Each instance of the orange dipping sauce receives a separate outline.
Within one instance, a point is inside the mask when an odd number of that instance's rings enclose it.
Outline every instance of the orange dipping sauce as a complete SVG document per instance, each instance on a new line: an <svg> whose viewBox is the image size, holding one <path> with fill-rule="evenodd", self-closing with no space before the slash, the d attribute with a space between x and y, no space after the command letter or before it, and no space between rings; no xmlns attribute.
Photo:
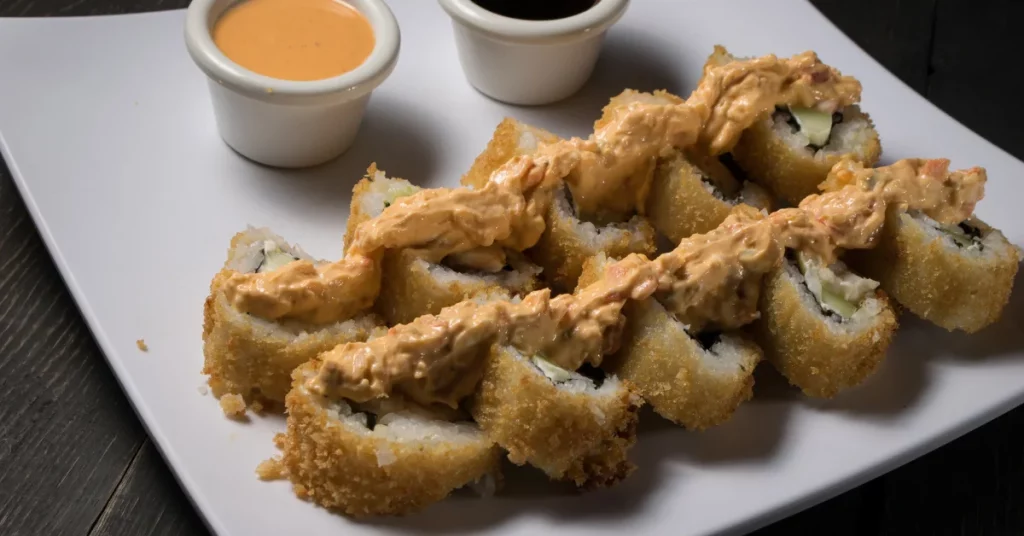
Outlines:
<svg viewBox="0 0 1024 536"><path fill-rule="evenodd" d="M256 73L277 79L299 81L318 80L337 76L354 69L364 62L374 48L375 40L372 28L366 17L347 4L337 0L245 0L226 11L214 25L213 39L217 47L232 61Z"/></svg>

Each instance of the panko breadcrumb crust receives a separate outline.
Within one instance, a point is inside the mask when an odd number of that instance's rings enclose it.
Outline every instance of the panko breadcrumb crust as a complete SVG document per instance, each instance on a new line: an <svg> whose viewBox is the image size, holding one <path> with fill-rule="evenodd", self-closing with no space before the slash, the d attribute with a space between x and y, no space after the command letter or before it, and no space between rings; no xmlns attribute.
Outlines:
<svg viewBox="0 0 1024 536"><path fill-rule="evenodd" d="M945 238L928 232L923 224L904 212L893 210L887 213L886 222L875 249L850 251L845 254L849 264L868 277L879 281L883 289L914 314L950 331L958 329L972 334L997 321L1009 299L1020 261L1020 253L1000 232L974 217L967 222L981 231L986 240L999 244L996 248L986 247L987 255L969 255L950 246Z"/></svg>
<svg viewBox="0 0 1024 536"><path fill-rule="evenodd" d="M762 357L761 349L749 341L743 340L743 363L733 371L717 371L703 362L700 357L703 350L698 342L687 334L673 317L652 299L628 304L625 311L627 321L621 349L614 355L606 358L606 369L631 382L659 415L690 430L702 430L719 425L729 420L741 404L752 397L754 381L753 372Z"/></svg>
<svg viewBox="0 0 1024 536"><path fill-rule="evenodd" d="M310 326L306 336L295 339L272 336L258 326L249 316L234 309L220 289L223 281L233 272L223 268L212 280L209 294L204 303L203 342L204 365L201 373L208 376L208 383L215 397L219 399L226 394L240 394L248 404L257 403L261 409L281 410L287 393L291 386L291 373L298 366L341 343L364 340L369 336L372 328L382 323L375 315L366 315L350 322L354 329L343 334L329 331L324 326ZM247 236L244 232L235 234L231 241L230 250L238 247Z"/></svg>
<svg viewBox="0 0 1024 536"><path fill-rule="evenodd" d="M761 318L752 325L750 329L763 350L766 358L786 378L810 397L831 398L843 390L858 385L875 372L885 356L893 335L898 325L897 316L884 292L877 290L874 297L882 303L879 312L863 329L855 331L831 330L825 319L817 309L809 310L802 296L801 283L797 281L780 266L766 277L759 303Z"/></svg>
<svg viewBox="0 0 1024 536"><path fill-rule="evenodd" d="M356 229L364 222L369 220L373 217L364 211L362 199L365 195L371 191L373 183L372 179L378 171L376 163L372 163L367 170L366 175L353 187L349 215L346 226L346 231L344 235L344 244L346 249L352 244Z"/></svg>
<svg viewBox="0 0 1024 536"><path fill-rule="evenodd" d="M387 251L382 262L382 278L387 284L383 285L375 305L376 311L384 317L389 325L407 323L425 314L437 314L444 308L479 295L512 295L528 293L540 287L537 277L524 277L521 285L506 287L478 276L469 280L465 279L445 281L430 272L429 264L420 261L419 253L414 250Z"/></svg>
<svg viewBox="0 0 1024 536"><path fill-rule="evenodd" d="M621 258L635 252L649 256L656 252L656 237L655 230L645 218L636 215L626 224L612 224L596 227L600 230L616 228L630 230L626 232L620 232L618 238L598 247L593 243L590 235L583 232L581 227L585 224L573 214L564 213L559 202L551 203L546 219L547 225L538 243L526 252L530 259L543 268L543 278L556 292L571 292L576 286L584 264L591 257L603 253L612 258Z"/></svg>
<svg viewBox="0 0 1024 536"><path fill-rule="evenodd" d="M295 385L286 398L288 415L286 434L278 442L282 452L279 468L273 464L263 466L262 471L270 476L276 472L289 478L298 497L328 509L358 518L386 515L403 515L416 512L448 496L452 491L490 475L497 478L500 470L500 452L483 433L478 441L402 441L378 436L361 426L333 419L318 399L302 388L305 377L315 373L317 362L312 362L294 371ZM390 451L390 463L381 464L379 453Z"/></svg>
<svg viewBox="0 0 1024 536"><path fill-rule="evenodd" d="M877 163L881 153L880 139L868 115L861 112L858 106L846 107L847 120L863 117L871 127L871 136L857 153L830 153L821 158L802 147L793 147L773 131L773 120L770 115L757 122L744 132L732 153L737 163L755 180L772 190L776 196L795 206L808 195L820 192L817 187L827 176L833 166L843 158L850 157L871 168Z"/></svg>
<svg viewBox="0 0 1024 536"><path fill-rule="evenodd" d="M546 130L528 125L511 118L505 118L496 128L484 151L476 158L471 168L461 179L461 185L477 188L484 186L489 180L492 173L513 157L528 154L533 151L520 146L520 141L523 134L527 132L534 135L539 143L553 143L559 140L558 136Z"/></svg>
<svg viewBox="0 0 1024 536"><path fill-rule="evenodd" d="M647 216L657 231L666 236L674 245L691 235L705 233L715 228L729 215L733 208L732 204L714 195L703 182L701 170L685 159L681 154L673 159L659 164L652 182L650 194L647 201ZM734 191L739 189L739 184L732 184Z"/></svg>
<svg viewBox="0 0 1024 536"><path fill-rule="evenodd" d="M608 393L575 393L559 388L530 363L506 348L495 347L490 354L483 378L469 405L471 415L492 440L508 451L509 460L519 465L528 463L541 469L551 478L570 481L586 489L610 486L627 477L636 468L628 458L628 451L636 441L636 426L642 399L633 393L628 382L621 382L620 388Z"/></svg>
<svg viewBox="0 0 1024 536"><path fill-rule="evenodd" d="M305 336L295 339L271 336L250 321L248 316L234 310L222 293L216 292L207 299L204 309L204 365L202 373L209 377L208 383L215 397L219 398L229 393L241 395L249 403L260 402L265 408L280 410L291 385L291 373L295 368L320 354L342 343L364 340L370 335L372 328L381 323L373 316L362 317L353 322L354 329L344 334L324 330L307 332Z"/></svg>
<svg viewBox="0 0 1024 536"><path fill-rule="evenodd" d="M690 430L703 430L723 423L730 419L740 404L752 398L754 381L753 373L762 356L761 349L738 332L731 333L740 341L743 356L740 365L733 370L719 370L701 361L703 349L662 306L652 298L638 302L627 302L624 312L627 320L619 351L605 358L602 368L630 382L659 415ZM593 281L602 274L604 259L596 258L588 263L580 282L581 286Z"/></svg>

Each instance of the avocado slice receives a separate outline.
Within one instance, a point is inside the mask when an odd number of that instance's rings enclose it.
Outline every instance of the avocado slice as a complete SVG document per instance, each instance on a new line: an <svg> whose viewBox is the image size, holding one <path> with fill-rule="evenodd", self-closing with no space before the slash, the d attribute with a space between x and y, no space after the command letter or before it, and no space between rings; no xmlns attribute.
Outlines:
<svg viewBox="0 0 1024 536"><path fill-rule="evenodd" d="M832 113L824 112L811 108L791 107L790 112L800 126L801 130L808 138L810 144L819 147L826 145L830 137L832 125Z"/></svg>

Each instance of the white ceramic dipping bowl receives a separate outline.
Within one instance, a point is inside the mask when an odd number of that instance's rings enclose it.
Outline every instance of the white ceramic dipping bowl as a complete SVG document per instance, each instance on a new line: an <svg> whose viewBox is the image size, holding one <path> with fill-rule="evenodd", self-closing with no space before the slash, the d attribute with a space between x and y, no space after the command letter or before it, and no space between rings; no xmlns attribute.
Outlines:
<svg viewBox="0 0 1024 536"><path fill-rule="evenodd" d="M555 20L523 20L498 15L479 6L471 0L439 0L440 4L452 18L459 58L468 81L482 93L502 102L520 105L540 105L555 102L571 96L581 88L592 74L606 30L622 16L630 0L597 0L593 6L577 15Z"/></svg>
<svg viewBox="0 0 1024 536"><path fill-rule="evenodd" d="M276 79L255 73L231 61L215 46L211 31L221 15L239 0L192 0L186 15L185 38L188 51L199 68L208 76L213 108L220 135L231 148L249 159L269 166L293 168L313 166L336 158L351 146L359 129L372 91L390 75L397 61L400 45L399 27L391 11L382 0L345 0L367 18L374 32L375 46L368 58L355 69L335 77L313 81L293 81Z"/></svg>

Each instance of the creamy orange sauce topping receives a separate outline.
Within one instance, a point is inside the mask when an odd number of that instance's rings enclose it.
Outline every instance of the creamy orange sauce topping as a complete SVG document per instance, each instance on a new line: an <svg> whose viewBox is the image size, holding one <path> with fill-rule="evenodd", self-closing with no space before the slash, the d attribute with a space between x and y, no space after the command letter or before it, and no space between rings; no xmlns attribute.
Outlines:
<svg viewBox="0 0 1024 536"><path fill-rule="evenodd" d="M337 76L354 69L365 61L375 47L375 37L369 21L351 6L339 0L245 0L226 11L215 24L212 32L215 45L232 61L256 73L283 80L306 81L323 79Z"/></svg>
<svg viewBox="0 0 1024 536"><path fill-rule="evenodd" d="M581 214L620 213L642 209L656 158L693 146L704 136L730 144L763 113L769 113L778 99L787 102L817 96L829 99L843 94L843 101L859 98L859 84L821 63L813 53L804 53L788 60L773 56L706 66L703 80L688 101L661 91L649 98L609 106L589 139L574 138L541 145L533 155L514 158L495 171L485 188L429 189L398 200L379 216L360 225L344 260L314 270L310 264L294 263L269 274L237 274L228 279L224 290L237 309L268 319L294 318L321 323L344 320L358 313L360 304L370 305L380 284L380 275L359 273L358 269L378 271L376 260L384 249L419 248L435 261L482 247L498 246L521 251L535 244L545 228L544 215L556 188L565 180L569 185ZM351 289L352 297L343 296L345 288ZM715 55L726 54L720 47Z"/></svg>
<svg viewBox="0 0 1024 536"><path fill-rule="evenodd" d="M716 155L728 152L735 144L742 133L759 118L772 111L776 105L816 107L824 111L833 112L841 107L860 102L861 84L853 77L840 75L839 71L821 62L814 52L808 51L785 60L770 55L759 58L738 61L721 46L717 46L704 67L703 76L687 103L699 110L705 122L699 140L709 154Z"/></svg>
<svg viewBox="0 0 1024 536"><path fill-rule="evenodd" d="M483 356L494 343L512 344L528 354L540 354L558 366L575 371L584 361L597 365L614 345L626 300L657 296L693 333L711 326L726 330L754 320L761 277L778 263L786 247L812 253L831 264L837 248L871 248L884 222L886 207L921 210L941 222L956 223L969 217L982 194L986 174L978 168L950 174L945 160L906 160L886 168L866 169L848 160L836 165L819 195L810 196L797 208L780 210L766 217L742 205L714 231L686 239L674 250L653 260L635 254L610 266L600 280L573 294L551 298L548 290L535 291L519 302L462 303L389 330L387 335L368 342L346 344L322 355L322 369L307 387L324 395L363 401L398 393L418 402L456 405L478 383ZM592 136L542 144L533 155L516 157L499 168L484 187L424 190L396 201L379 216L358 226L343 260L317 267L301 260L265 274L230 274L222 290L240 311L271 319L295 318L317 323L346 320L371 306L380 288L379 258L386 249L416 248L434 260L478 261L502 250L522 251L535 244L546 226L543 217L555 191L565 180L589 209L642 207L648 168L658 156L695 146L703 155L729 149L744 129L779 103L833 107L859 99L860 84L822 64L812 52L784 60L772 56L746 61L721 61L725 49L716 49L699 86L688 101L663 93L606 110Z"/></svg>
<svg viewBox="0 0 1024 536"><path fill-rule="evenodd" d="M905 160L888 167L869 169L847 160L836 165L824 186L831 191L807 198L798 208L781 209L764 218L757 210L740 204L716 230L683 240L674 250L653 260L634 254L609 266L599 280L573 294L551 298L549 290L534 291L518 303L499 301L481 304L470 300L389 330L386 335L365 343L350 343L323 354L320 373L306 385L314 392L361 402L398 393L423 404L442 403L453 407L473 390L482 372L483 357L493 344L511 344L527 354L539 354L557 366L573 371L586 362L599 366L603 355L614 349L616 336L624 321L620 311L627 300L642 300L656 294L666 307L695 332L712 325L721 329L736 328L756 319L761 278L779 263L787 247L811 253L831 264L838 248L867 248L874 245L889 207L923 211L943 223L957 223L969 217L983 193L985 173L979 168L949 173L947 160Z"/></svg>

